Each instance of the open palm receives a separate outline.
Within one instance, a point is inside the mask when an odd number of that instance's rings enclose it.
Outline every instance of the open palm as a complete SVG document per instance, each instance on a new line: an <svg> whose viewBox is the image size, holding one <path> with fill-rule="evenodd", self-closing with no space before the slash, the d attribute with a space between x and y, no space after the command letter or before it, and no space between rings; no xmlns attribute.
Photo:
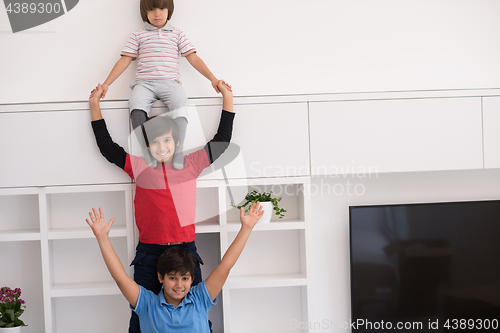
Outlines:
<svg viewBox="0 0 500 333"><path fill-rule="evenodd" d="M259 202L252 204L247 215L245 215L245 211L243 207L241 207L240 212L240 219L243 226L247 226L248 227L253 228L258 221L262 216L264 212L263 208L260 204Z"/></svg>
<svg viewBox="0 0 500 333"><path fill-rule="evenodd" d="M98 213L95 208L92 208L92 212L89 212L90 220L86 219L87 224L90 226L96 238L99 238L108 235L112 225L115 220L113 217L108 223L105 222L103 212L101 207Z"/></svg>

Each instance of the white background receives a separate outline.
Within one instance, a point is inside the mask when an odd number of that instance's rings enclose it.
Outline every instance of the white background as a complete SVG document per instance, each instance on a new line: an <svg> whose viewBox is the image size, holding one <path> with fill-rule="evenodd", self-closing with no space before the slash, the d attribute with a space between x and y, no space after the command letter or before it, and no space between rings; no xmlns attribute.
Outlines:
<svg viewBox="0 0 500 333"><path fill-rule="evenodd" d="M380 91L492 88L500 86L500 19L500 2L496 0L276 0L177 0L171 23L185 31L196 47L200 56L217 77L225 79L233 85L235 96ZM82 0L65 15L43 25L15 34L11 32L6 12L0 8L0 38L2 49L0 60L0 103L85 101L92 87L106 78L131 33L142 26L137 0ZM183 59L181 66L182 80L189 97L216 96L209 83ZM134 63L110 89L107 99L127 99L130 92L128 85L134 76Z"/></svg>

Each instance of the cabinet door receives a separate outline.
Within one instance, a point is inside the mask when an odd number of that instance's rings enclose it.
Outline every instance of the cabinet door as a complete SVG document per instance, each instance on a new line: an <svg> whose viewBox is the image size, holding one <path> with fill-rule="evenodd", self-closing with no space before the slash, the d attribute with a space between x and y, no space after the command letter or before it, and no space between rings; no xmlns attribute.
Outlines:
<svg viewBox="0 0 500 333"><path fill-rule="evenodd" d="M0 166L0 187L10 187L33 186L129 182L129 177L118 167L109 163L100 153L95 141L90 124L90 117L88 111L50 111L44 112L0 113L0 122L1 126L0 135L2 162ZM108 128L114 140L126 149L128 145L129 127L128 110L110 110L102 112L107 121Z"/></svg>
<svg viewBox="0 0 500 333"><path fill-rule="evenodd" d="M445 98L325 102L310 103L311 141L311 162L313 175L336 174L361 174L365 176L380 172L391 172L470 169L482 168L482 143L481 98Z"/></svg>
<svg viewBox="0 0 500 333"><path fill-rule="evenodd" d="M224 171L227 178L252 178L309 175L309 149L308 112L306 103L282 103L278 104L260 104L238 105L234 107L236 113L231 143L236 145L236 152L228 150L221 159L226 166ZM199 118L202 125L206 140L210 140L216 132L220 116L220 106L197 106ZM225 177L219 169L216 173L203 177L221 179Z"/></svg>
<svg viewBox="0 0 500 333"><path fill-rule="evenodd" d="M484 168L500 168L500 97L485 97L483 100L483 119L484 141Z"/></svg>

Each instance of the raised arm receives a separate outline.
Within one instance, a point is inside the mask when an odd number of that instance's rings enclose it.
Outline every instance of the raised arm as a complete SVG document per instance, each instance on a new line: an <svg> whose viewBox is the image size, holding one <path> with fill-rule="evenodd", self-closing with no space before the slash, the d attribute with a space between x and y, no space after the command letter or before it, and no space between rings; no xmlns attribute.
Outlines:
<svg viewBox="0 0 500 333"><path fill-rule="evenodd" d="M227 279L230 271L238 259L244 248L253 228L264 212L258 201L251 206L248 215L244 216L244 208L240 209L241 228L236 237L226 252L220 263L209 276L206 280L206 287L213 301L217 297Z"/></svg>
<svg viewBox="0 0 500 333"><path fill-rule="evenodd" d="M232 135L234 114L233 107L233 94L229 87L229 85L222 80L219 80L218 86L223 96L222 114L217 132L213 139L204 146L205 150L209 159L209 163L211 164L228 148Z"/></svg>
<svg viewBox="0 0 500 333"><path fill-rule="evenodd" d="M94 207L90 213L89 212L90 220L86 219L87 224L90 226L96 238L106 265L111 275L117 284L120 290L130 304L135 308L139 296L140 288L138 284L133 279L127 275L125 270L120 260L116 254L109 239L108 235L115 218L111 219L108 224L105 222L102 210L100 207L98 213Z"/></svg>
<svg viewBox="0 0 500 333"><path fill-rule="evenodd" d="M234 112L233 107L233 94L230 85L228 84L223 80L219 80L217 85L223 97L223 110L233 113Z"/></svg>
<svg viewBox="0 0 500 333"><path fill-rule="evenodd" d="M101 97L103 93L102 85L98 83L98 86L91 91L91 94L89 98L89 103L91 119L93 121L95 121L103 119L100 107L99 100Z"/></svg>
<svg viewBox="0 0 500 333"><path fill-rule="evenodd" d="M93 90L89 99L90 112L95 139L101 153L109 162L113 163L122 169L125 168L127 154L124 149L113 141L108 131L100 109L99 101L103 92L102 86L100 84Z"/></svg>

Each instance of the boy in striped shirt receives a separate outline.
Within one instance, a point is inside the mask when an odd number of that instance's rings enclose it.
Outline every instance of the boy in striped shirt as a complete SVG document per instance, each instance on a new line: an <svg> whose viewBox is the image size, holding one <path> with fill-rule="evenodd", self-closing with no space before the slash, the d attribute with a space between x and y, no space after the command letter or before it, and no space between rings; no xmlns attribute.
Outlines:
<svg viewBox="0 0 500 333"><path fill-rule="evenodd" d="M171 165L178 170L184 168L184 161L183 144L187 127L187 97L179 82L179 57L185 57L194 68L209 80L216 92L221 93L217 86L219 81L208 68L201 58L197 55L194 47L182 31L168 24L174 10L173 0L140 0L140 6L141 18L147 25L132 34L123 50L119 59L102 85L103 93L101 98L104 98L110 85L123 73L133 60L138 60L136 79L131 86L133 90L129 102L132 127L135 129L149 119L149 114L153 103L158 99L165 103L170 110L169 115L174 118L179 130L179 143ZM225 86L230 90L230 86L224 82Z"/></svg>

